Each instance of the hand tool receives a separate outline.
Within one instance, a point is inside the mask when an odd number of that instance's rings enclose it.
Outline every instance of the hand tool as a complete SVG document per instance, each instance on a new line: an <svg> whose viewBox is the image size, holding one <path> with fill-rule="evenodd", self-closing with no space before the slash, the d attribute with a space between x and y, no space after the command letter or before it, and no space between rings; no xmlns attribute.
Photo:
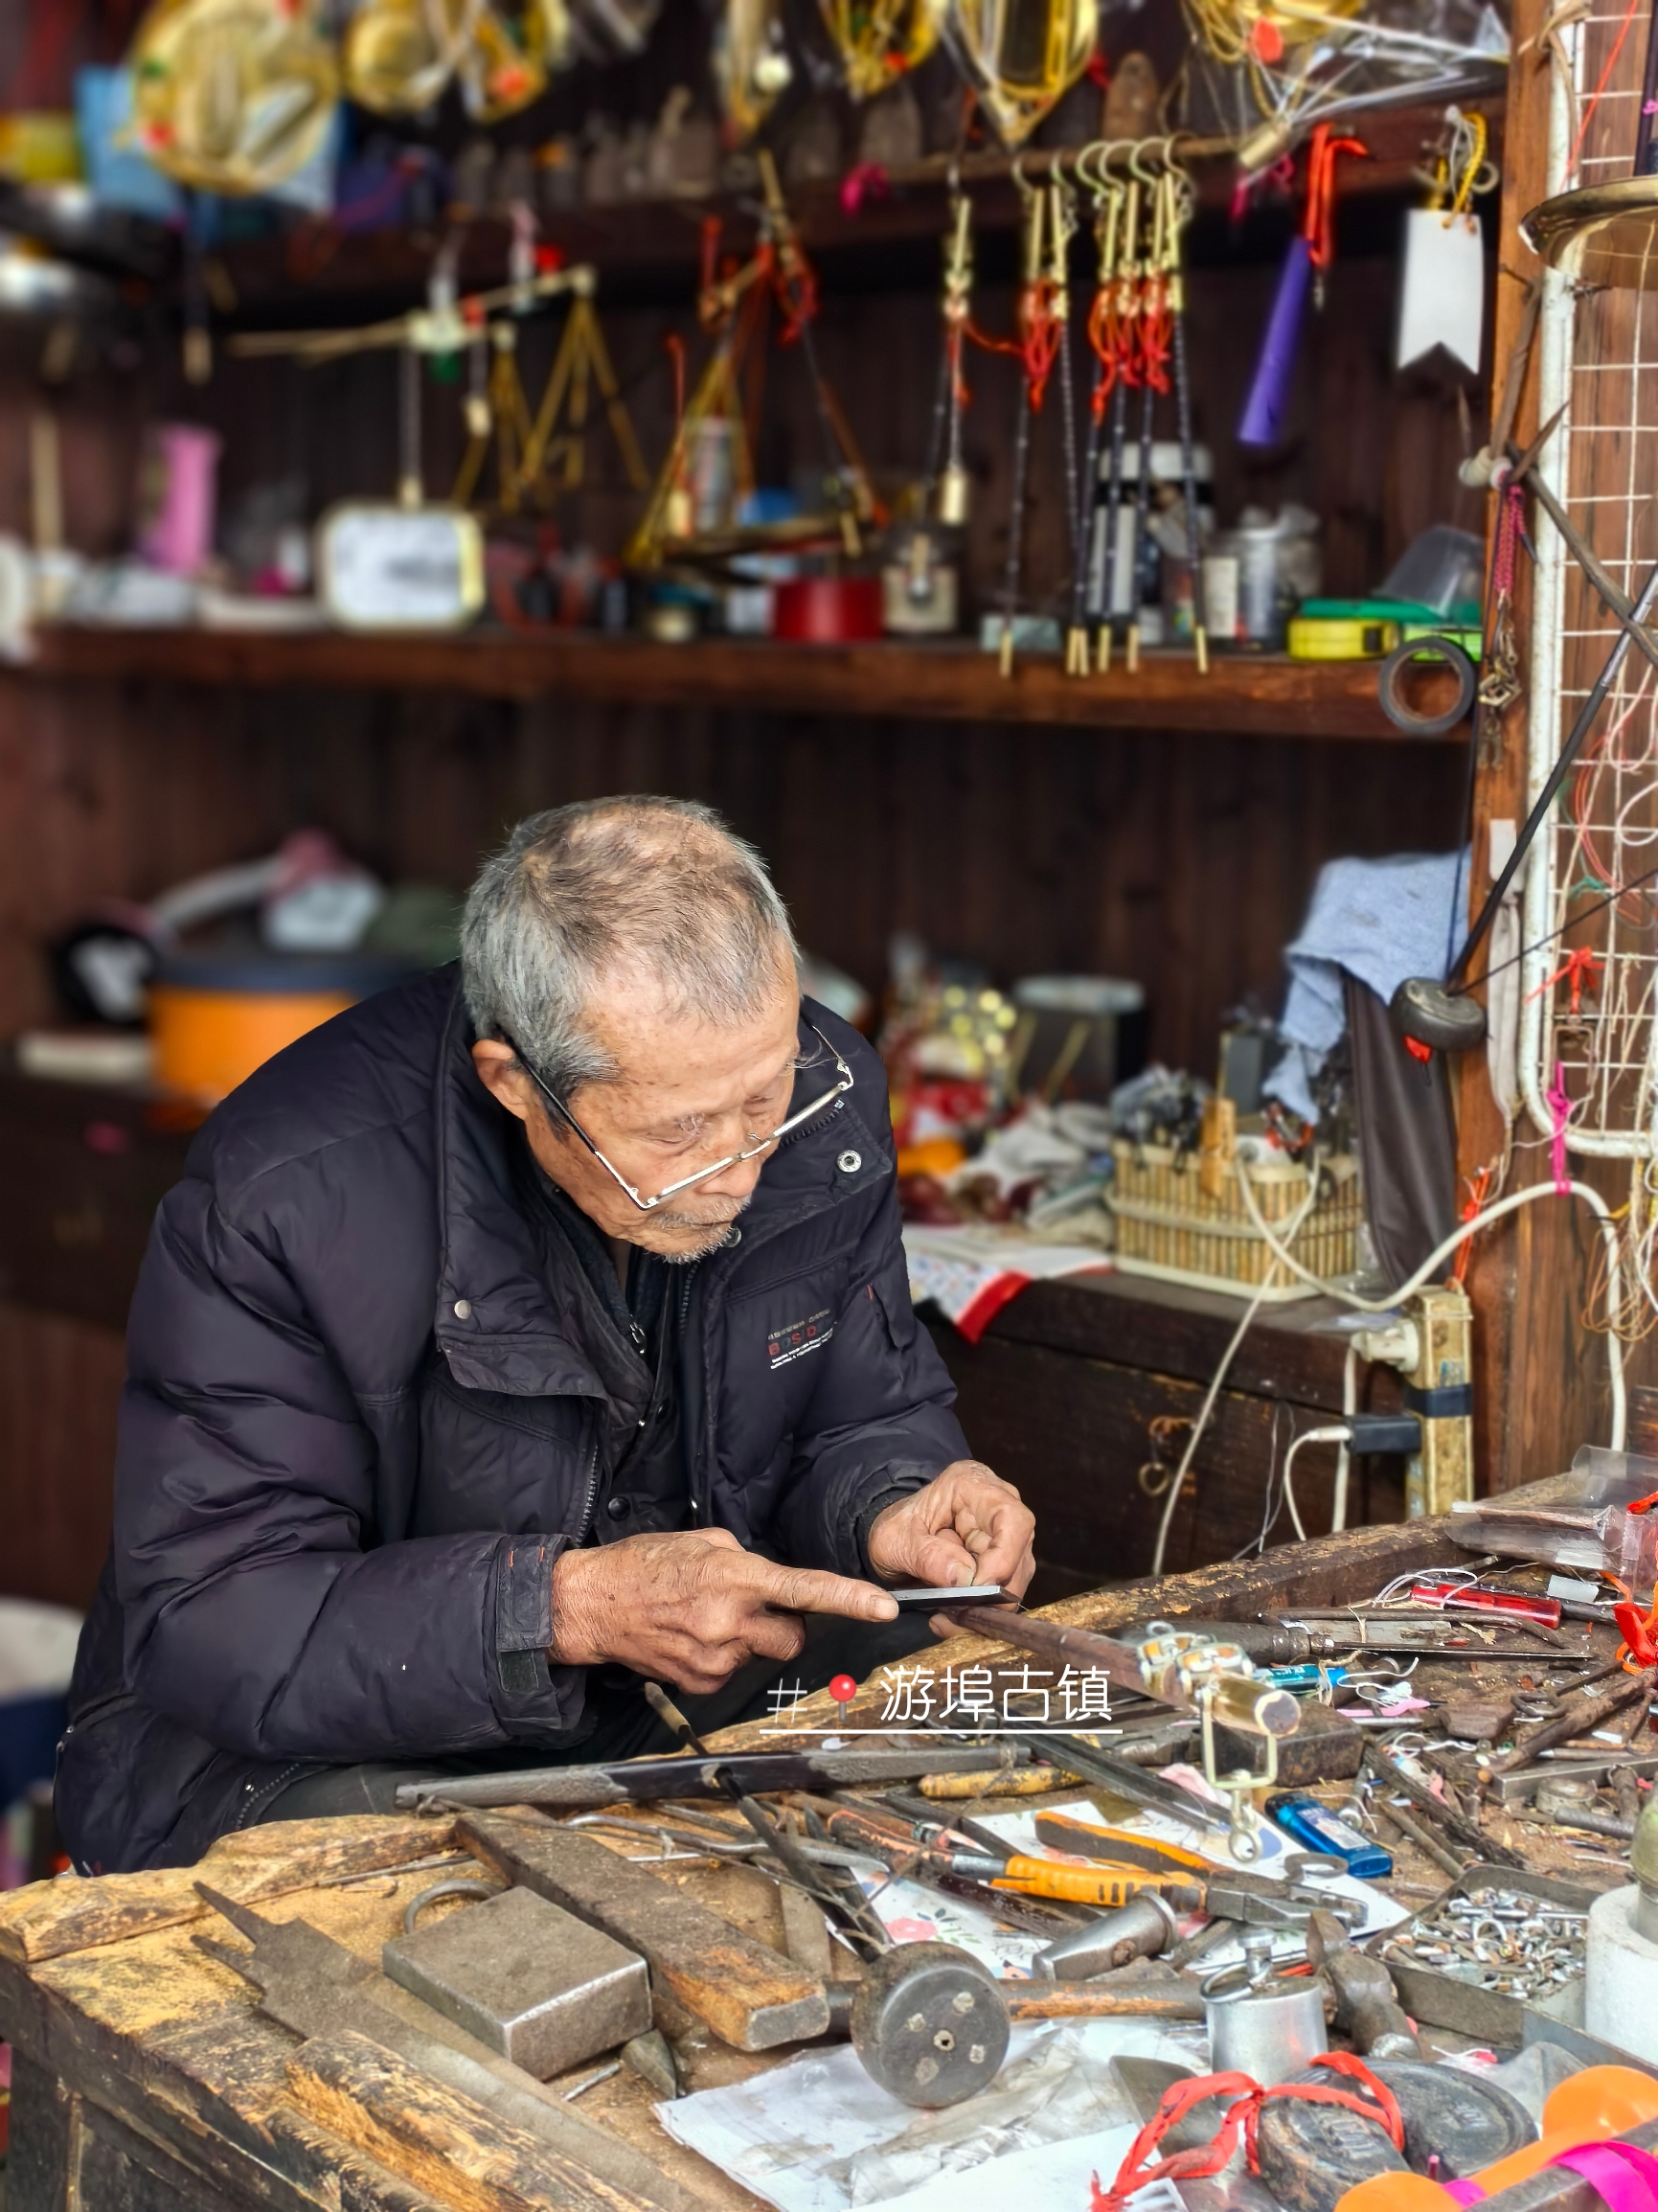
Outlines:
<svg viewBox="0 0 1658 2212"><path fill-rule="evenodd" d="M1336 1999L1334 2024L1350 2037L1360 2056L1387 2059L1420 2058L1420 2041L1399 2003L1392 1980L1381 1961L1352 1947L1348 1929L1330 1913L1317 1910L1308 1916L1306 1945L1308 1960L1334 1989Z"/></svg>
<svg viewBox="0 0 1658 2212"><path fill-rule="evenodd" d="M1002 675L1011 676L1023 551L1032 423L1039 403L1032 363L1033 332L1043 278L1043 243L1046 198L1042 192L1026 184L1016 162L1012 177L1022 199L1023 279L1019 311L1021 368L1016 412L1008 543L1003 584L1003 610L999 663Z"/></svg>
<svg viewBox="0 0 1658 2212"><path fill-rule="evenodd" d="M925 1836L917 1833L924 1824L912 1824L909 1832L865 1814L852 1814L837 1810L830 1813L826 1825L832 1838L886 1866L895 1878L909 1880L979 1907L1009 1926L1049 1940L1074 1924L1069 1910L1056 1909L1056 1904L989 1888L985 1876L998 1872L1011 1855L1004 1849L967 1853L950 1849L949 1832L927 1823Z"/></svg>
<svg viewBox="0 0 1658 2212"><path fill-rule="evenodd" d="M1170 251L1169 306L1171 329L1173 370L1188 559L1192 578L1193 654L1199 673L1208 674L1209 646L1203 575L1202 535L1197 494L1192 404L1185 316L1185 274L1181 239L1196 201L1189 175L1170 165L1173 216Z"/></svg>
<svg viewBox="0 0 1658 2212"><path fill-rule="evenodd" d="M1177 1786L1068 1735L1055 1735L1014 1739L1036 1756L1050 1759L1079 1772L1088 1783L1102 1786L1129 1802L1188 1824L1230 1834L1232 1823L1229 1812Z"/></svg>
<svg viewBox="0 0 1658 2212"><path fill-rule="evenodd" d="M1498 1778L1529 1764L1544 1748L1593 1731L1638 1700L1650 1702L1658 1677L1658 1670L1649 1669L1630 1677L1602 1697L1592 1699L1579 1693L1565 1701L1556 1717L1518 1739L1512 1748L1492 1760L1488 1773Z"/></svg>
<svg viewBox="0 0 1658 2212"><path fill-rule="evenodd" d="M1374 1815L1386 1821L1434 1863L1454 1879L1461 1877L1466 1860L1459 1859L1440 1841L1398 1808L1389 1804L1373 1794L1370 1803Z"/></svg>
<svg viewBox="0 0 1658 2212"><path fill-rule="evenodd" d="M1390 1854L1311 1796L1301 1792L1283 1792L1268 1798L1265 1809L1268 1818L1313 1851L1331 1854L1345 1864L1347 1872L1357 1879L1384 1878L1394 1870Z"/></svg>
<svg viewBox="0 0 1658 2212"><path fill-rule="evenodd" d="M1031 1964L1034 1978L1066 1981L1084 1980L1120 1970L1138 1958L1153 1957L1180 1940L1176 1912L1156 1888L1149 1885L1114 1912L1050 1944Z"/></svg>
<svg viewBox="0 0 1658 2212"><path fill-rule="evenodd" d="M983 1876L996 1891L1011 1890L1030 1897L1062 1900L1102 1907L1120 1907L1141 1892L1162 1886L1169 1878L1138 1868L1124 1867L1081 1868L1062 1866L1051 1860L1016 1856L996 1871L994 1861L959 1857L952 1861L953 1870Z"/></svg>
<svg viewBox="0 0 1658 2212"><path fill-rule="evenodd" d="M1213 1861L1194 1852L1122 1829L1092 1824L1055 1809L1037 1813L1034 1825L1039 1843L1085 1858L1107 1860L1115 1867L1147 1871L1156 1876L1188 1877L1194 1875L1206 1877L1213 1871Z"/></svg>
<svg viewBox="0 0 1658 2212"><path fill-rule="evenodd" d="M1527 1863L1521 1856L1491 1837L1477 1821L1467 1820L1433 1795L1429 1788L1407 1769L1400 1760L1373 1743L1366 1745L1366 1765L1378 1780L1405 1793L1417 1809L1427 1815L1445 1838L1481 1859L1523 1870Z"/></svg>
<svg viewBox="0 0 1658 2212"><path fill-rule="evenodd" d="M1082 1777L1044 1765L1026 1767L965 1773L932 1774L921 1777L919 1786L923 1799L940 1803L988 1798L1014 1798L1044 1795L1079 1785Z"/></svg>
<svg viewBox="0 0 1658 2212"><path fill-rule="evenodd" d="M1002 1585L987 1584L956 1587L946 1585L893 1589L887 1592L901 1608L923 1608L935 1611L986 1603L1002 1595Z"/></svg>
<svg viewBox="0 0 1658 2212"><path fill-rule="evenodd" d="M712 1769L723 1767L747 1793L893 1782L934 1774L1010 1768L1024 1764L1029 1754L1007 1747L917 1747L906 1749L733 1753L718 1757L648 1757L610 1764L510 1769L485 1775L437 1778L398 1788L398 1809L427 1811L445 1807L488 1808L533 1805L577 1810L596 1809L625 1801L641 1802L723 1795Z"/></svg>
<svg viewBox="0 0 1658 2212"><path fill-rule="evenodd" d="M1127 393L1139 380L1138 330L1141 303L1140 236L1143 188L1139 176L1132 174L1124 192L1115 325L1116 376L1111 392L1108 435L1107 492L1104 507L1104 556L1095 665L1102 674L1110 671L1123 553L1120 521L1124 470Z"/></svg>
<svg viewBox="0 0 1658 2212"><path fill-rule="evenodd" d="M1296 1625L1305 1630L1310 1653L1330 1655L1362 1650L1474 1658L1482 1662L1522 1660L1535 1666L1540 1658L1537 1643L1497 1644L1485 1639L1493 1632L1478 1623L1452 1623L1437 1612L1423 1617L1401 1616L1397 1612L1366 1615L1338 1611L1328 1614L1297 1613Z"/></svg>
<svg viewBox="0 0 1658 2212"><path fill-rule="evenodd" d="M943 1943L923 1943L895 1947L867 1967L852 2000L851 2025L852 2045L874 2082L903 2102L928 2109L956 2105L991 2084L1005 2058L1009 2041L1009 2017L1003 1995L994 1977L966 1953Z"/></svg>
<svg viewBox="0 0 1658 2212"><path fill-rule="evenodd" d="M1034 1974L1065 1980L1083 1979L1118 1969L1132 1955L1147 1955L1155 1929L1149 1914L1165 1915L1166 1941L1155 1946L1159 1951L1179 1941L1173 1915L1199 1911L1231 1928L1292 1929L1304 1926L1311 1913L1321 1910L1340 1924L1362 1924L1367 1909L1362 1902L1293 1881L1211 1868L1203 1878L1149 1882L1119 1910L1053 1942L1032 1964Z"/></svg>
<svg viewBox="0 0 1658 2212"><path fill-rule="evenodd" d="M572 2206L593 2203L592 2177L609 2185L608 2212L635 2202L659 2206L663 2212L696 2212L700 2201L662 2173L653 2160L586 2122L526 2073L438 2014L429 2014L430 2027L416 2025L390 2005L410 2001L375 1976L372 1964L302 1919L277 1923L198 1882L197 1893L253 1945L251 1951L236 1950L202 1934L193 1937L194 1946L257 1987L261 2014L301 2038L331 2038L344 2033L359 2035L402 2058L443 2086L475 2100L505 2122L536 2136L549 2162L549 2186L563 2182L573 2193L563 2200Z"/></svg>
<svg viewBox="0 0 1658 2212"><path fill-rule="evenodd" d="M825 1985L647 1870L588 1836L548 1821L534 1823L469 1810L457 1824L469 1850L506 1878L564 1907L645 1956L657 2000L669 1995L738 2050L759 2051L819 2035L829 2026L829 2013Z"/></svg>
<svg viewBox="0 0 1658 2212"><path fill-rule="evenodd" d="M732 1802L767 1852L776 1859L786 1878L828 1911L863 1950L875 1955L887 1948L890 1939L856 1881L843 1876L838 1870L819 1872L819 1865L781 1828L723 1763L716 1763L710 1771L722 1793ZM655 1713L692 1752L706 1759L715 1756L667 1693L656 1682L645 1681L642 1692Z"/></svg>
<svg viewBox="0 0 1658 2212"><path fill-rule="evenodd" d="M1032 1992L1031 1984L1008 1984L1007 2010L1013 2022L1071 2018L1138 2018L1159 2019L1196 2020L1204 2017L1201 1997L1195 1987L1174 1975L1124 1982L1114 1986L1102 1983L1070 1983Z"/></svg>
<svg viewBox="0 0 1658 2212"><path fill-rule="evenodd" d="M1178 1692L1172 1697L1161 1696L1146 1683L1139 1648L1118 1638L1062 1625L1020 1610L1016 1603L998 1607L965 1606L951 1615L954 1625L1056 1663L1098 1671L1118 1688L1141 1699L1151 1698L1188 1713L1191 1701Z"/></svg>
<svg viewBox="0 0 1658 2212"><path fill-rule="evenodd" d="M1096 148L1077 156L1077 172L1092 191L1094 206L1093 231L1097 257L1096 289L1086 327L1095 362L1080 478L1071 487L1075 512L1070 627L1066 638L1065 664L1067 674L1088 674L1090 651L1086 624L1088 592L1096 533L1101 437L1105 408L1118 370L1113 314L1116 292L1116 259L1125 188L1101 171L1089 179L1084 166L1091 153L1102 157L1105 149Z"/></svg>
<svg viewBox="0 0 1658 2212"><path fill-rule="evenodd" d="M383 1945L381 1962L383 1973L536 2078L545 2081L649 2029L651 2017L648 1976L643 1957L526 1889L492 1892L482 1904L418 1927L410 1917L431 1892L411 1902L403 1934Z"/></svg>
<svg viewBox="0 0 1658 2212"><path fill-rule="evenodd" d="M1550 1628L1558 1628L1562 1616L1559 1601L1541 1596L1514 1591L1488 1589L1444 1582L1420 1582L1413 1584L1408 1594L1411 1603L1444 1611L1483 1611L1535 1623Z"/></svg>

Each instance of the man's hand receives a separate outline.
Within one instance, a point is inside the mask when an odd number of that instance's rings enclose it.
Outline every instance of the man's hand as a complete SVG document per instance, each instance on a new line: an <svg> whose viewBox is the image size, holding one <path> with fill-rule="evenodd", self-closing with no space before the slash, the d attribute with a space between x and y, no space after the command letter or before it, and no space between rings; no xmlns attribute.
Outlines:
<svg viewBox="0 0 1658 2212"><path fill-rule="evenodd" d="M787 1568L743 1550L729 1531L712 1529L700 1532L653 1534L561 1554L554 1566L552 1592L555 1641L547 1655L554 1664L588 1666L614 1660L650 1678L666 1678L691 1694L712 1693L753 1656L786 1661L798 1656L805 1642L803 1612L821 1612L877 1623L897 1617L895 1601L872 1585L827 1572Z"/></svg>
<svg viewBox="0 0 1658 2212"><path fill-rule="evenodd" d="M867 1548L872 1568L886 1580L926 1586L963 1586L977 1583L997 1583L1015 1596L1022 1595L1033 1573L1033 1516L1021 1502L1018 1491L978 1461L966 1460L952 1464L926 1486L881 1512L868 1534ZM939 1615L931 1623L936 1634L953 1632L947 1616Z"/></svg>

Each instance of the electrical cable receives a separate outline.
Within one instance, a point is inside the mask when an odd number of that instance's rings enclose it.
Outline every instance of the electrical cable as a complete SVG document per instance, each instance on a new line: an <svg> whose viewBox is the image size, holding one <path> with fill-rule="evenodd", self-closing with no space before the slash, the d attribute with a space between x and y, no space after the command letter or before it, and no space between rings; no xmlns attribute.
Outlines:
<svg viewBox="0 0 1658 2212"><path fill-rule="evenodd" d="M1344 1438L1338 1452L1332 1499L1331 1534L1342 1533L1346 1525L1351 1461L1350 1438ZM1356 1344L1350 1342L1344 1363L1342 1412L1349 1421L1357 1410L1357 1371L1358 1356Z"/></svg>
<svg viewBox="0 0 1658 2212"><path fill-rule="evenodd" d="M1277 1275L1277 1265L1269 1266L1259 1288L1247 1307L1214 1373L1176 1470L1169 1485L1164 1509L1159 1524L1150 1573L1154 1577L1161 1575L1174 1512L1198 1446L1210 1421L1221 1388L1238 1351L1265 1300ZM1291 1243L1311 1211L1319 1193L1316 1174L1309 1177L1307 1196L1286 1222L1286 1234Z"/></svg>
<svg viewBox="0 0 1658 2212"><path fill-rule="evenodd" d="M1305 1445L1319 1443L1339 1443L1344 1448L1351 1440L1351 1430L1345 1425L1331 1425L1307 1430L1292 1440L1286 1455L1283 1474L1283 1504L1287 1506L1297 1540L1306 1541L1306 1534L1301 1518L1293 1487L1293 1466L1297 1454ZM1336 1533L1333 1517L1331 1534Z"/></svg>
<svg viewBox="0 0 1658 2212"><path fill-rule="evenodd" d="M1609 1311L1616 1313L1622 1306L1622 1263L1613 1215L1600 1193L1588 1185L1574 1180L1560 1187L1553 1182L1536 1184L1498 1200L1444 1239L1407 1281L1381 1298L1365 1298L1341 1285L1322 1279L1305 1266L1277 1238L1262 1216L1242 1155L1236 1162L1241 1194L1254 1225L1277 1262L1310 1287L1362 1312L1385 1313L1429 1282L1470 1236L1540 1197L1573 1195L1583 1200L1600 1220L1606 1256ZM1607 1346L1612 1402L1611 1449L1624 1450L1626 1426L1626 1406L1621 1344L1614 1331L1607 1330Z"/></svg>

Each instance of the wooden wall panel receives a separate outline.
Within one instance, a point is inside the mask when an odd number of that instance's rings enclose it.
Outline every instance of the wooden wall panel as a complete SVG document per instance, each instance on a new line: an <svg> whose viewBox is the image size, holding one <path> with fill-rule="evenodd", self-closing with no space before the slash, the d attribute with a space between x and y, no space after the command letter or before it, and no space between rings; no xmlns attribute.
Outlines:
<svg viewBox="0 0 1658 2212"><path fill-rule="evenodd" d="M1455 749L1333 746L1206 736L886 723L567 705L551 697L525 708L439 695L248 693L182 687L42 684L0 678L0 846L12 857L0 876L0 1035L50 1013L41 942L101 898L146 897L196 869L261 852L297 825L320 822L377 870L465 887L482 855L523 812L607 791L655 789L710 800L767 855L807 946L878 989L893 930L917 929L937 948L976 958L1000 978L1061 968L1137 976L1149 991L1153 1052L1207 1072L1220 1015L1251 992L1272 999L1318 867L1334 855L1443 847L1455 832L1463 762Z"/></svg>
<svg viewBox="0 0 1658 2212"><path fill-rule="evenodd" d="M24 1303L0 1303L0 1593L84 1608L89 1603L109 1542L116 1409L125 1368L125 1348L121 1334L34 1310Z"/></svg>

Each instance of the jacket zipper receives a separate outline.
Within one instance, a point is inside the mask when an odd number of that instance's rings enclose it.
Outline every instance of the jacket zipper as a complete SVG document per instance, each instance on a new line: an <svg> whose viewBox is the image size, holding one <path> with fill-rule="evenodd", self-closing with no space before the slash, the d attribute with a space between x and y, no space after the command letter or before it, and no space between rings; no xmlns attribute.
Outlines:
<svg viewBox="0 0 1658 2212"><path fill-rule="evenodd" d="M584 1496L574 1541L574 1548L583 1547L590 1528L596 1498L599 1475L598 1466L600 1448L598 1415L592 1416L593 1433Z"/></svg>

